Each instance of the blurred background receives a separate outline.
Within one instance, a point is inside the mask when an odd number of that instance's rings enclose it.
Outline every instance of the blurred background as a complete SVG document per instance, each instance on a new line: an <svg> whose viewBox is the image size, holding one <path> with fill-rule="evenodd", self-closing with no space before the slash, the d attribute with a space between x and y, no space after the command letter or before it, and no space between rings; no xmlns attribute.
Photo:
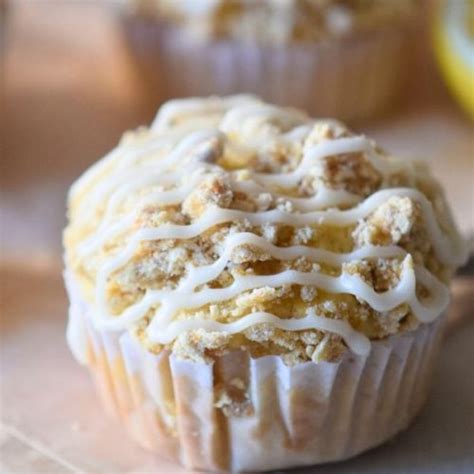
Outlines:
<svg viewBox="0 0 474 474"><path fill-rule="evenodd" d="M113 439L119 435L99 423L87 432L80 421L96 409L93 402L74 413L63 401L86 382L69 359L63 339L66 304L61 281L61 231L65 224L66 192L71 183L81 172L115 146L124 130L150 123L160 104L168 98L166 88L159 86L160 66L152 44L140 41L140 27L131 20L120 2L67 0L0 0L1 104L1 169L0 198L2 338L2 436L0 440L4 465L12 472L31 472L32 466L42 465L43 472L69 472L78 465L94 471L99 461L103 472L137 468L135 448L125 449L121 459L100 441L104 432ZM408 85L402 97L375 119L355 122L352 127L373 137L383 146L395 154L428 161L443 184L462 231L468 236L474 229L474 137L468 102L474 94L474 74L471 62L462 80L464 93L458 94L451 72L450 53L439 54L441 70L433 54L439 46L431 37L432 17L440 6L428 1L417 34L418 57L409 72ZM447 417L441 414L441 420L456 449L449 451L465 463L471 462L467 440L459 436ZM472 421L463 419L469 402L461 400L451 416L474 436ZM44 335L41 351L36 361L19 362L19 356L37 343L38 334ZM400 457L417 435L428 436L424 430L433 430L435 421L431 420L394 451ZM418 466L418 472L435 472L429 466L424 471L422 460L418 455L407 459L398 472L409 472L408 467ZM62 390L57 391L57 378L51 373L46 379L38 374L54 360L54 370L64 374ZM445 388L431 406L431 412L443 411L442 400L456 395ZM33 398L30 383L52 387L47 397ZM381 466L385 456L370 455L359 466ZM140 467L152 461L140 453ZM49 454L43 459L34 444ZM462 4L466 0L448 0L448 4ZM473 35L466 26L465 33L473 43ZM441 439L433 437L433 446L440 446ZM51 451L55 456L60 452L60 460L51 460ZM440 453L434 461L447 462ZM25 373L34 378L25 383ZM82 457L90 455L85 465ZM31 406L41 407L32 413Z"/></svg>
<svg viewBox="0 0 474 474"><path fill-rule="evenodd" d="M1 31L2 45L2 171L1 176L2 260L24 259L42 261L57 261L61 255L61 230L65 223L65 197L68 186L86 167L102 156L116 144L124 130L149 123L167 93L143 71L143 48L150 58L156 53L146 42L137 55L120 2L18 0L3 3ZM371 135L393 153L431 161L436 176L445 183L450 200L463 230L467 232L474 228L472 179L474 170L472 123L448 92L434 63L427 32L420 29L416 47L423 45L423 53L410 73L409 84L403 96L383 115L353 127ZM474 89L474 80L471 75L470 89ZM159 64L155 70L160 77Z"/></svg>

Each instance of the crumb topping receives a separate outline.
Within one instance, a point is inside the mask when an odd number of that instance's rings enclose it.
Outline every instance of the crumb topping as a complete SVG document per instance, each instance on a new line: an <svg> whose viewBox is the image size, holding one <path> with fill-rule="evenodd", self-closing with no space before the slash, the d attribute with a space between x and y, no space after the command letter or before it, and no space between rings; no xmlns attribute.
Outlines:
<svg viewBox="0 0 474 474"><path fill-rule="evenodd" d="M171 314L172 322L209 321L221 324L235 323L254 313L272 314L284 322L315 316L348 323L350 327L373 340L415 328L420 323L407 301L387 310L376 310L365 297L345 291L331 291L321 286L321 281L339 281L342 277L356 278L380 296L398 287L407 268L423 267L439 280L447 283L456 266L442 261L430 235L425 207L412 196L390 194L358 219L340 221L328 218L334 212L354 210L384 190L405 187L421 193L432 207L437 225L451 236L455 234L441 190L426 172L390 156L369 143L369 149L328 154L311 160L312 149L357 136L338 121L311 120L299 111L268 106L253 98L210 99L199 102L165 106L152 128L128 133L114 152L85 174L72 189L69 202L69 225L64 234L67 266L80 281L83 293L93 305L99 304L97 288L102 274L112 260L128 253L104 280L104 298L111 317L120 318L133 306L156 294L156 299L132 326L132 333L153 353L167 348L183 358L205 361L228 350L245 349L255 356L280 354L288 364L338 360L347 348L347 341L341 335L319 328L288 331L269 323L257 323L232 333L197 327L178 334L167 343L158 343L149 336L148 327L161 317L160 295L186 286L193 275L212 270L227 250L229 238L242 237L242 243L232 248L217 274L202 279L188 296L177 296L177 309ZM399 252L389 257L375 254L339 262L337 256L390 246L397 247ZM158 232L157 236L138 240L136 247L130 247L139 232ZM429 288L416 284L420 301L430 297ZM307 250L330 253L331 257L312 257ZM246 281L265 281L260 285L238 288ZM209 300L195 297L203 294L217 295ZM226 406L225 393L217 403ZM298 254L277 254L285 249ZM290 279L275 283L283 274ZM257 223L254 216L267 216ZM414 263L407 266L406 254Z"/></svg>

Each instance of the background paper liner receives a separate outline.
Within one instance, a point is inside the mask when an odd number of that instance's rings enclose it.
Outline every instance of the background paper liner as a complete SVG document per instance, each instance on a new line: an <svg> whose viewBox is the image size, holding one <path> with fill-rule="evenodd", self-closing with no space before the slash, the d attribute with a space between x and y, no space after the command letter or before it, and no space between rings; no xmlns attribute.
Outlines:
<svg viewBox="0 0 474 474"><path fill-rule="evenodd" d="M74 351L90 368L107 412L122 421L141 445L166 457L176 459L189 468L209 470L263 470L315 464L348 458L383 442L405 428L421 407L426 397L442 333L443 318L410 332L373 343L369 357L356 356L348 351L339 363L307 362L291 367L286 366L278 355L253 359L240 350L217 358L212 365L180 360L166 352L156 356L143 348L127 333L99 331L93 327L87 306L72 296L68 337Z"/></svg>
<svg viewBox="0 0 474 474"><path fill-rule="evenodd" d="M219 40L212 41L198 40L179 28L163 22L131 15L125 15L124 24L130 46L146 78L151 79L151 85L168 97L223 95L245 92L258 94L268 101L302 108L317 116L328 116L350 121L366 119L385 111L393 103L405 86L408 78L412 73L414 24L408 21L406 25L391 25L363 34L355 34L347 38L312 44L292 44L272 47L243 42Z"/></svg>

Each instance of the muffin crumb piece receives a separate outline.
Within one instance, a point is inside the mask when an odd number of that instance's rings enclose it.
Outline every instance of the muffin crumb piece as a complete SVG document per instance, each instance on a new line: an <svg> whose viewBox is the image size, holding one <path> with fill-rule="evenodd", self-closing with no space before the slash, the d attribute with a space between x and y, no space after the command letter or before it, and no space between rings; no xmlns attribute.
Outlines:
<svg viewBox="0 0 474 474"><path fill-rule="evenodd" d="M421 218L419 206L413 200L408 197L391 196L387 201L377 208L373 214L368 219L360 221L353 233L357 245L361 246L369 244L382 245L398 244L409 235L417 219Z"/></svg>
<svg viewBox="0 0 474 474"><path fill-rule="evenodd" d="M182 205L182 212L193 218L197 218L204 213L209 206L214 206L222 208L229 208L233 199L233 193L230 185L224 177L213 175L203 181L196 190L191 193L184 201Z"/></svg>
<svg viewBox="0 0 474 474"><path fill-rule="evenodd" d="M336 335L332 334L325 334L322 340L316 347L314 351L311 355L311 360L316 363L322 361L337 362L341 358L345 351L346 347L340 337Z"/></svg>

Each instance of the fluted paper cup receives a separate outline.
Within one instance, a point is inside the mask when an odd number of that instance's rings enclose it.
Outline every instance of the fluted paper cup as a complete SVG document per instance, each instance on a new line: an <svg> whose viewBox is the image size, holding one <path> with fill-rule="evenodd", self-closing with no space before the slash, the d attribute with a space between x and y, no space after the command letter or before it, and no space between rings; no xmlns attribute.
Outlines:
<svg viewBox="0 0 474 474"><path fill-rule="evenodd" d="M137 59L145 78L166 97L225 95L244 92L256 94L271 102L303 108L317 116L326 116L354 122L373 117L388 110L400 95L412 70L414 21L403 24L385 25L371 31L356 33L346 38L325 40L318 43L291 43L287 45L261 45L237 40L199 40L182 29L163 21L150 19L139 15L124 15L125 30L133 55Z"/></svg>
<svg viewBox="0 0 474 474"><path fill-rule="evenodd" d="M122 421L140 444L168 458L173 458L189 468L203 470L255 471L310 465L346 459L382 443L407 427L425 401L444 325L443 317L430 324L424 324L414 331L373 342L370 354L364 357L347 352L339 362L306 362L287 367L279 356L252 358L244 351L236 351L216 358L208 364L182 360L167 352L156 355L146 350L127 332L100 331L95 328L91 316L91 309L81 299L77 292L69 288L71 301L69 340L74 353L90 368L107 412Z"/></svg>

